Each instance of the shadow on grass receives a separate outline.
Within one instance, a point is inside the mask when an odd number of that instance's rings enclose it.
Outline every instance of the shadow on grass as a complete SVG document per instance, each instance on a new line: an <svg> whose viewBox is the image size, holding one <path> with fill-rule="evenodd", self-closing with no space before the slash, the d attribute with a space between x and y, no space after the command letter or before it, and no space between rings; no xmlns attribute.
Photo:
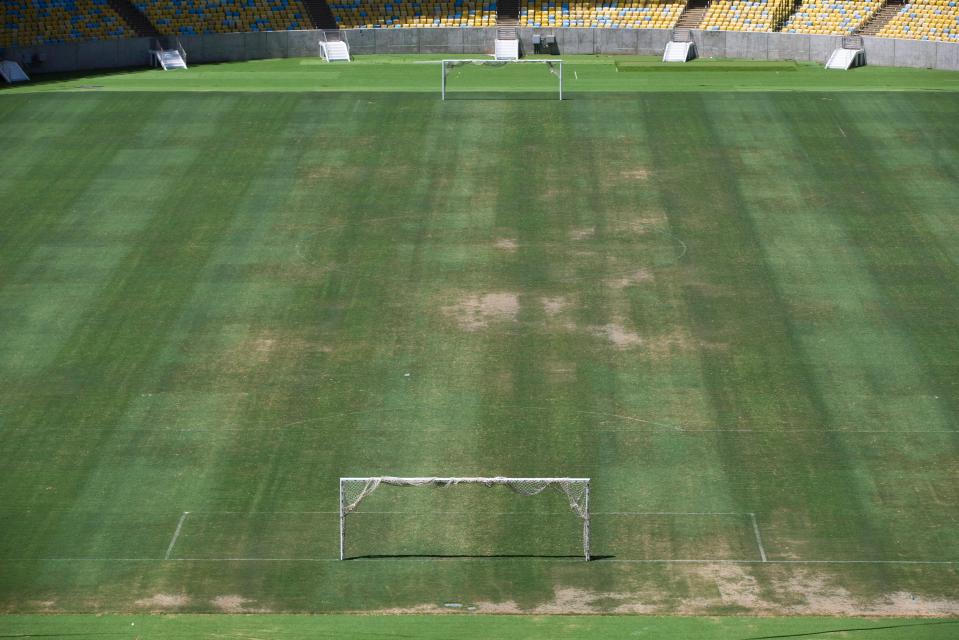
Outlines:
<svg viewBox="0 0 959 640"><path fill-rule="evenodd" d="M506 100L529 101L542 101L555 102L559 101L557 89L538 91L476 91L468 90L448 91L446 95L446 101L501 101ZM564 93L563 101L577 99L573 94Z"/></svg>
<svg viewBox="0 0 959 640"><path fill-rule="evenodd" d="M745 638L742 640L767 640L821 636L832 634L858 632L862 632L920 627L927 627L943 625L955 625L959 626L959 620L941 620L937 621L919 622L913 623L889 625L870 627L848 627L819 631L802 632L798 633L774 635L756 636Z"/></svg>
<svg viewBox="0 0 959 640"><path fill-rule="evenodd" d="M12 634L0 634L0 639L15 638L43 638L48 637L52 638L73 637L93 637L120 636L129 637L129 634L125 632L102 632L99 631L95 632L54 633L40 634L34 633Z"/></svg>
<svg viewBox="0 0 959 640"><path fill-rule="evenodd" d="M369 555L350 556L343 559L345 560L376 559L525 559L583 559L581 554L558 554L554 555L544 554L367 554ZM614 558L612 555L591 556L591 562Z"/></svg>

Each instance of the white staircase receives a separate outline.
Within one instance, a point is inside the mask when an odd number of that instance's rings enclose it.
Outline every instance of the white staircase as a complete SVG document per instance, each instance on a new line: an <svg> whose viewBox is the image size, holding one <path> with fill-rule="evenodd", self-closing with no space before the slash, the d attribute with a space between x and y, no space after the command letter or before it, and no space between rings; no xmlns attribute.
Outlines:
<svg viewBox="0 0 959 640"><path fill-rule="evenodd" d="M14 61L2 60L0 63L0 75L7 83L12 84L16 82L22 82L29 81L29 78L20 65L20 64Z"/></svg>
<svg viewBox="0 0 959 640"><path fill-rule="evenodd" d="M494 45L494 56L496 60L519 60L519 40L515 39L496 39Z"/></svg>
<svg viewBox="0 0 959 640"><path fill-rule="evenodd" d="M694 44L691 42L685 42L671 41L667 43L663 56L663 62L686 62L694 57Z"/></svg>
<svg viewBox="0 0 959 640"><path fill-rule="evenodd" d="M157 63L165 70L178 69L187 69L187 65L184 57L179 50L156 50L152 52L155 55Z"/></svg>
<svg viewBox="0 0 959 640"><path fill-rule="evenodd" d="M349 62L351 59L347 43L339 40L320 42L321 52L324 59L329 62L340 61L344 61Z"/></svg>
<svg viewBox="0 0 959 640"><path fill-rule="evenodd" d="M854 66L859 66L863 64L863 51L859 49L839 48L832 52L825 66L826 69L834 69L847 70Z"/></svg>

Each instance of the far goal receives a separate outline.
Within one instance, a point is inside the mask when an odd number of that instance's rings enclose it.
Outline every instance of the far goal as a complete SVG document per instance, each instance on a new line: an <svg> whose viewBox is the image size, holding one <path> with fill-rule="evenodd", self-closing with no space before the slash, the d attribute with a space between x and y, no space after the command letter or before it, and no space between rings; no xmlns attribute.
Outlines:
<svg viewBox="0 0 959 640"><path fill-rule="evenodd" d="M555 59L527 59L507 60L485 59L443 59L441 63L441 97L444 102L451 91L484 91L493 90L522 91L527 90L556 92L558 100L563 100L564 83L563 78L563 60ZM497 79L490 75L464 74L460 77L451 74L456 69L464 70L469 67L478 67L488 69L526 69L521 73L506 73ZM551 74L553 82L546 82ZM536 73L537 67L541 67L541 73Z"/></svg>
<svg viewBox="0 0 959 640"><path fill-rule="evenodd" d="M585 559L590 561L590 513L589 508L590 478L545 477L531 478L496 477L402 477L380 476L375 477L342 477L339 481L339 536L340 560L346 559L347 537L346 520L348 515L355 512L362 501L384 485L403 487L453 488L459 485L480 485L491 488L502 487L522 496L534 496L550 489L561 492L565 497L573 514L582 520L582 546Z"/></svg>

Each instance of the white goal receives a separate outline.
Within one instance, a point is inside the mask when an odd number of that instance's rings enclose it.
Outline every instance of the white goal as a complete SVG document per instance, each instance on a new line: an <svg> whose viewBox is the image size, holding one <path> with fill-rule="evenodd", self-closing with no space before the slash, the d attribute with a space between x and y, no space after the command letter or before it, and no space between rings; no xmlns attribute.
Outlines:
<svg viewBox="0 0 959 640"><path fill-rule="evenodd" d="M340 560L345 559L346 543L346 517L357 509L362 500L384 485L407 487L453 487L460 484L471 485L482 485L487 487L504 486L515 493L524 496L533 496L552 488L564 493L572 510L583 522L583 553L586 560L590 561L590 513L589 508L590 478L545 478L479 477L402 477L380 476L377 477L341 477L339 483L339 514Z"/></svg>
<svg viewBox="0 0 959 640"><path fill-rule="evenodd" d="M558 82L558 99L563 101L563 59L517 59L513 60L491 59L445 59L441 61L441 97L444 102L447 98L448 74L455 68L467 65L477 65L489 67L503 67L507 65L544 65L550 74L556 77Z"/></svg>

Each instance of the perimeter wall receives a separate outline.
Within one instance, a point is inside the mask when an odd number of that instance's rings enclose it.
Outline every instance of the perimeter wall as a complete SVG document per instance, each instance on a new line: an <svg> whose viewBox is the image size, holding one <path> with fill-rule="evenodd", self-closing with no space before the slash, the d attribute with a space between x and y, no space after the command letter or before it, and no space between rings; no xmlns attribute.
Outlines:
<svg viewBox="0 0 959 640"><path fill-rule="evenodd" d="M842 37L777 33L698 31L692 31L699 57L736 58L759 60L794 60L824 63L832 51L840 45ZM150 39L138 38L6 49L3 57L24 63L29 72L42 73L145 66L149 64ZM277 58L318 56L320 31L295 31L218 34L180 37L190 64ZM491 54L495 35L494 28L430 28L426 29L357 29L344 31L354 54L390 53ZM553 29L520 28L519 33L522 50L531 52L533 34L555 36L560 54L620 54L661 55L670 34L670 30L557 28ZM959 43L948 43L863 37L866 61L870 65L959 70Z"/></svg>

